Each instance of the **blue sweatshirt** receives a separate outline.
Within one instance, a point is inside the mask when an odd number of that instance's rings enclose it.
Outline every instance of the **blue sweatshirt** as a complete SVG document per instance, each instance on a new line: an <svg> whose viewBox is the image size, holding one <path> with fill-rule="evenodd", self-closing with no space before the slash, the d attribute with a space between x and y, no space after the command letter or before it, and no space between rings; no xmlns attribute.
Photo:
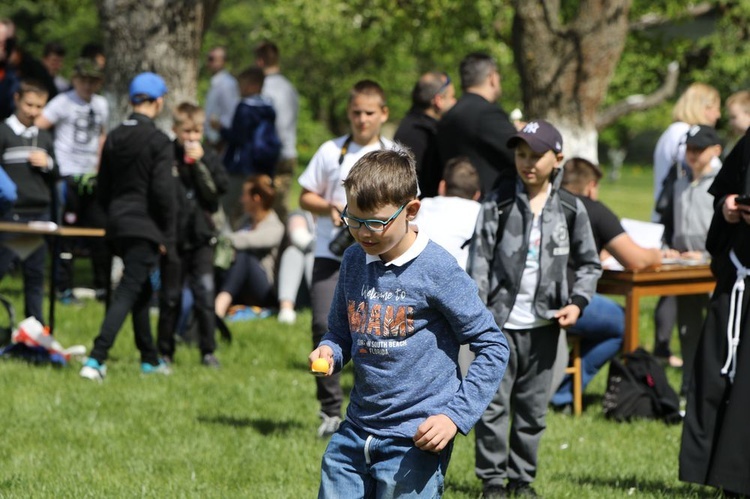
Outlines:
<svg viewBox="0 0 750 499"><path fill-rule="evenodd" d="M346 417L349 422L371 434L384 437L412 438L420 424L429 416L443 414L449 417L463 434L467 434L486 408L497 390L509 358L507 341L478 295L476 285L449 253L420 233L410 249L387 265L377 257L368 256L359 245L354 245L345 252L328 322L329 330L320 344L332 347L336 372L351 359L354 363L355 379ZM462 382L457 360L460 344L467 344L477 356Z"/></svg>

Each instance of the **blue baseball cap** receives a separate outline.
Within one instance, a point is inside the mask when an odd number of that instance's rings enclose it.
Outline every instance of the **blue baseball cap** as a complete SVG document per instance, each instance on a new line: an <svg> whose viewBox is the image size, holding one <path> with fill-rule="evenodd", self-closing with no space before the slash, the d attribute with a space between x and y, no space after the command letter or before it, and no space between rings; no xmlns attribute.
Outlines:
<svg viewBox="0 0 750 499"><path fill-rule="evenodd" d="M152 72L145 72L137 75L130 83L129 91L130 101L136 105L146 100L155 100L165 95L168 90L165 82L160 76Z"/></svg>

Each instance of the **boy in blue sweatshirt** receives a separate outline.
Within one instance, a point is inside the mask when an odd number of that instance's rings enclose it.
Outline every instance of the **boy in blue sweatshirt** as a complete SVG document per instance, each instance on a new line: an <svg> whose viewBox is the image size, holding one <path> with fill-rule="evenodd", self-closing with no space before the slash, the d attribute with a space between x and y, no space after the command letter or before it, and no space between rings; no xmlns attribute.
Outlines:
<svg viewBox="0 0 750 499"><path fill-rule="evenodd" d="M346 250L328 321L329 329L318 347L309 356L310 364L321 357L329 363L328 375L339 372L350 359L354 364L355 380L345 420L331 439L323 458L319 497L441 497L455 433L467 434L488 404L498 386L508 360L508 345L493 318L478 297L476 286L451 255L410 224L418 212L417 179L413 156L406 151L378 150L361 157L344 181L347 204L341 217L357 243ZM460 344L469 344L476 357L465 379L461 378L457 360Z"/></svg>

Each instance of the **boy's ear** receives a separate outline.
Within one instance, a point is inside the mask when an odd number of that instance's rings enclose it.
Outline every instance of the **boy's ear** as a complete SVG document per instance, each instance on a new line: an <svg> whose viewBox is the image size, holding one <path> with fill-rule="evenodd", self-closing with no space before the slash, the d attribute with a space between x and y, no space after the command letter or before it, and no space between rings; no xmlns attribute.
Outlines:
<svg viewBox="0 0 750 499"><path fill-rule="evenodd" d="M382 116L381 123L385 123L388 119L389 115L389 110L388 106L383 106L382 109Z"/></svg>
<svg viewBox="0 0 750 499"><path fill-rule="evenodd" d="M421 206L421 203L419 199L414 199L408 203L405 209L406 213L406 217L407 221L413 221L417 214Z"/></svg>

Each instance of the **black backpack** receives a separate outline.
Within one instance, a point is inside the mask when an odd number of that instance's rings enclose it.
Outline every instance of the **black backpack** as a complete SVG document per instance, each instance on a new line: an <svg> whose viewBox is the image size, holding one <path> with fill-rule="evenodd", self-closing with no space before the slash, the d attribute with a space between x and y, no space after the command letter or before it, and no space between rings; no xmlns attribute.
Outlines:
<svg viewBox="0 0 750 499"><path fill-rule="evenodd" d="M605 417L620 422L635 419L659 419L671 425L682 420L679 411L679 398L676 392L669 384L663 367L655 357L640 347L636 351L623 355L624 363L616 359L611 360L606 390L603 401L603 410Z"/></svg>

